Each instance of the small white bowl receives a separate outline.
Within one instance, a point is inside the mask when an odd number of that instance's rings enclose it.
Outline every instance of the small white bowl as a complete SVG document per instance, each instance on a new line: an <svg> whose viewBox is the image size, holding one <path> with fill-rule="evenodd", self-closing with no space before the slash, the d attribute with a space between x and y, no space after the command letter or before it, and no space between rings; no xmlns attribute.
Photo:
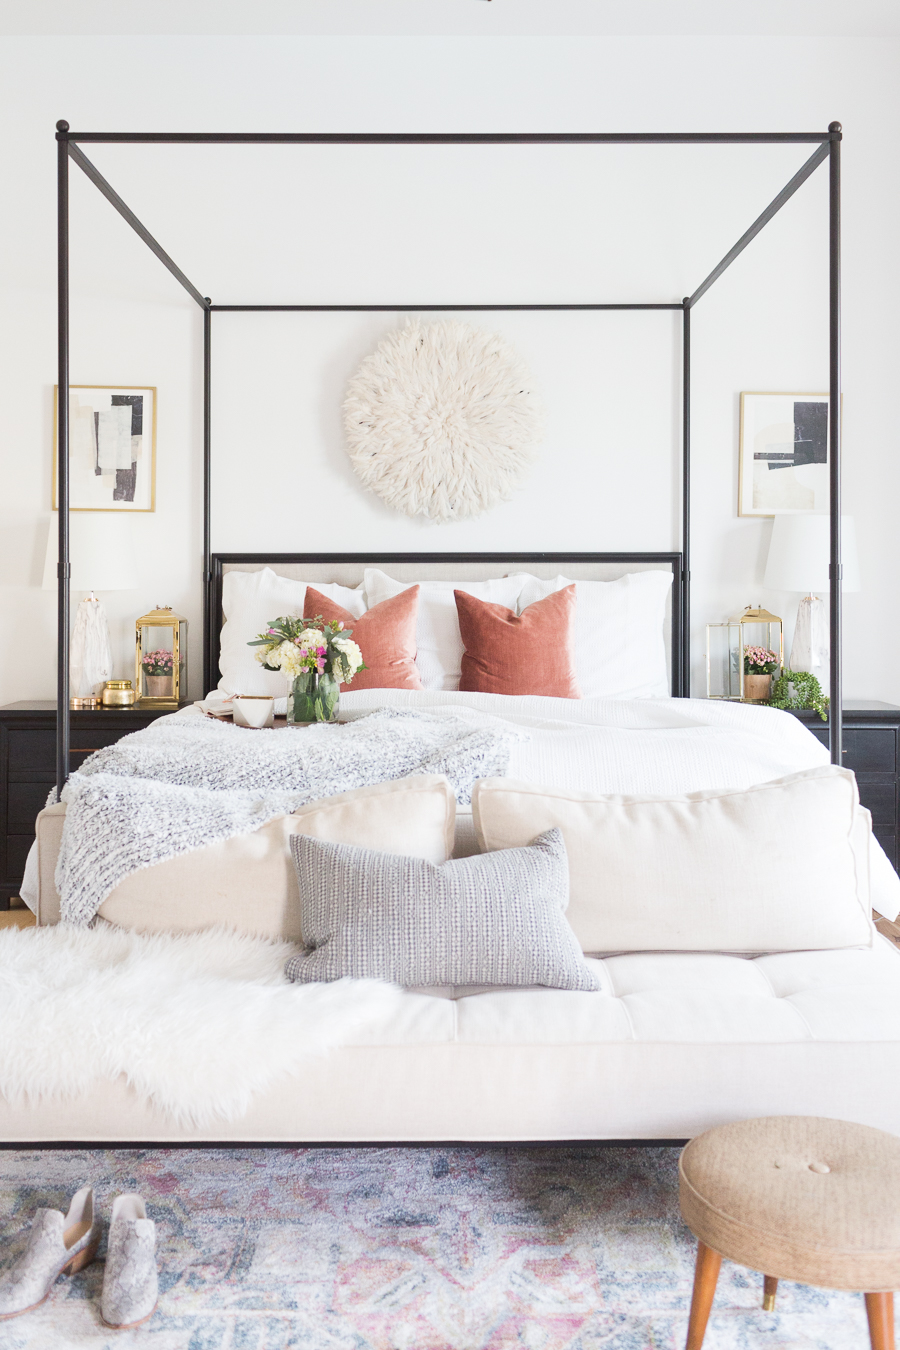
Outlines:
<svg viewBox="0 0 900 1350"><path fill-rule="evenodd" d="M235 695L232 700L233 714L233 721L235 725L252 729L260 729L274 726L274 696L263 696Z"/></svg>

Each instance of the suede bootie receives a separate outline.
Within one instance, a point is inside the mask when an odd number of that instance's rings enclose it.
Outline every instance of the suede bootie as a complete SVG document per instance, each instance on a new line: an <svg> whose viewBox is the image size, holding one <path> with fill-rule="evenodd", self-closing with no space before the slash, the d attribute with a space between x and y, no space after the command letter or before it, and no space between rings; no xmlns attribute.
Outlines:
<svg viewBox="0 0 900 1350"><path fill-rule="evenodd" d="M113 1203L101 1300L101 1317L105 1324L114 1328L130 1327L147 1320L156 1308L158 1293L155 1223L147 1217L144 1202L140 1195L132 1193L118 1196Z"/></svg>
<svg viewBox="0 0 900 1350"><path fill-rule="evenodd" d="M92 1187L86 1186L76 1193L65 1216L58 1210L43 1208L36 1211L25 1251L0 1278L0 1319L7 1319L29 1311L44 1302L60 1273L74 1274L90 1263L95 1257L101 1234L101 1226L94 1214Z"/></svg>

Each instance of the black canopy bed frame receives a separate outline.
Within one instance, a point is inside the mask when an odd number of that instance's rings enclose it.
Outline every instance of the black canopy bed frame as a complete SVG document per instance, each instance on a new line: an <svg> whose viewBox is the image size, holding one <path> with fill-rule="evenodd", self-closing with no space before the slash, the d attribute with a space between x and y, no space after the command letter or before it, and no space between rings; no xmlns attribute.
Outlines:
<svg viewBox="0 0 900 1350"><path fill-rule="evenodd" d="M842 763L841 605L841 432L839 416L841 383L840 170L841 124L833 121L825 132L697 133L241 133L73 132L63 119L57 123L58 164L58 491L59 513L57 718L56 727L56 794L58 799L69 773L70 722L69 705L70 553L69 526L69 159L75 162L186 290L203 312L203 663L205 692L214 686L221 618L221 561L259 561L260 555L211 554L211 379L212 315L225 312L625 311L682 312L681 553L627 555L635 560L658 560L674 567L672 693L683 698L690 696L690 625L691 309L824 160L829 163L829 373L830 596L830 751L832 764ZM815 151L692 294L680 300L651 303L459 304L218 304L203 296L80 149L89 143L110 144L460 145L599 144L814 144ZM452 555L420 555L404 554L409 561L451 559ZM622 554L589 554L591 560L622 561ZM469 554L469 559L502 561L503 555ZM553 553L532 554L533 561L554 561ZM299 555L284 555L284 560L299 561Z"/></svg>

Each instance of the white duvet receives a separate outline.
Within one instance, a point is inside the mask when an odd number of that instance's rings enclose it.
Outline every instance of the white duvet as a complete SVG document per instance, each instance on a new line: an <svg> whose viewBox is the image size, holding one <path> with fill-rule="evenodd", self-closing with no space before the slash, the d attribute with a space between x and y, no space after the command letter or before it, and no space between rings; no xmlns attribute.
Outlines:
<svg viewBox="0 0 900 1350"><path fill-rule="evenodd" d="M383 706L423 708L433 711L443 708L479 722L498 720L526 728L530 739L513 747L509 775L544 785L600 793L675 794L711 788L741 788L829 762L828 750L794 717L766 707L716 701L669 699L614 700L598 699L575 700L534 696L517 697L449 691L352 690L341 693L341 717L356 717Z"/></svg>

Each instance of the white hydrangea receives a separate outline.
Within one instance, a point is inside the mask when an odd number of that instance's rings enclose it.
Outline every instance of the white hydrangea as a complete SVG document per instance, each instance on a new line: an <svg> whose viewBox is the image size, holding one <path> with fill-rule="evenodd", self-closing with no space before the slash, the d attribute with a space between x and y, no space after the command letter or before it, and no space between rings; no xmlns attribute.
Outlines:
<svg viewBox="0 0 900 1350"><path fill-rule="evenodd" d="M301 655L299 647L290 642L284 642L279 650L280 660L280 668L283 674L292 679L301 674L308 669L305 657Z"/></svg>
<svg viewBox="0 0 900 1350"><path fill-rule="evenodd" d="M270 647L259 647L255 654L255 659L261 664L277 668L280 666L280 659L278 654L281 646L288 645L283 643Z"/></svg>
<svg viewBox="0 0 900 1350"><path fill-rule="evenodd" d="M363 657L359 647L350 637L338 637L334 639L333 646L340 654L342 661L344 680L349 681L361 668L363 664Z"/></svg>
<svg viewBox="0 0 900 1350"><path fill-rule="evenodd" d="M309 628L302 630L297 639L297 643L301 646L314 649L325 645L324 639L324 635L321 630Z"/></svg>

